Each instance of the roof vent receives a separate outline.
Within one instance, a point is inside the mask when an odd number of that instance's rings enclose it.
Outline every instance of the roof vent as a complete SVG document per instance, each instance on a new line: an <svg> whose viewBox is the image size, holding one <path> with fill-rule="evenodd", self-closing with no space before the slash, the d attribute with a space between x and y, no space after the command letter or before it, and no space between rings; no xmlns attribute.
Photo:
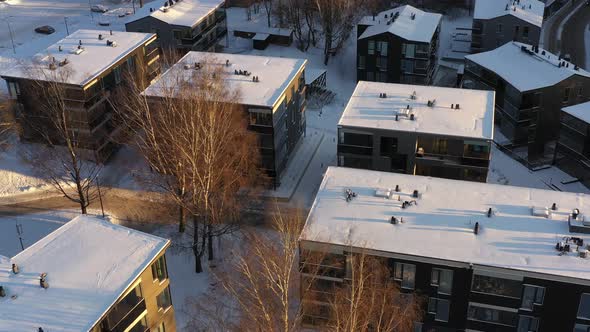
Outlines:
<svg viewBox="0 0 590 332"><path fill-rule="evenodd" d="M553 203L551 207L551 210L556 211L557 210L557 206L556 203Z"/></svg>
<svg viewBox="0 0 590 332"><path fill-rule="evenodd" d="M395 114L395 121L399 121L399 115L397 114Z"/></svg>
<svg viewBox="0 0 590 332"><path fill-rule="evenodd" d="M0 297L5 297L6 295L6 293L3 287L4 286L0 286Z"/></svg>
<svg viewBox="0 0 590 332"><path fill-rule="evenodd" d="M55 70L57 67L55 63L56 62L50 62L49 65L49 69L51 70Z"/></svg>
<svg viewBox="0 0 590 332"><path fill-rule="evenodd" d="M493 213L492 208L490 207L487 212L487 217L490 218L492 217Z"/></svg>
<svg viewBox="0 0 590 332"><path fill-rule="evenodd" d="M107 40L106 43L107 46L113 47L117 47L117 45L116 41Z"/></svg>
<svg viewBox="0 0 590 332"><path fill-rule="evenodd" d="M227 58L225 63L226 67L228 67L230 64L229 58L228 60Z"/></svg>
<svg viewBox="0 0 590 332"><path fill-rule="evenodd" d="M71 54L79 55L79 54L83 53L85 49L83 47L79 46L78 47L70 51Z"/></svg>
<svg viewBox="0 0 590 332"><path fill-rule="evenodd" d="M400 223L399 224L403 223L403 219L401 216L399 219L394 216L392 216L390 220L390 224L394 224L393 225Z"/></svg>
<svg viewBox="0 0 590 332"><path fill-rule="evenodd" d="M417 91L412 91L414 92L410 95L410 99L412 100L416 100L417 97L416 92Z"/></svg>
<svg viewBox="0 0 590 332"><path fill-rule="evenodd" d="M581 249L577 252L579 253L579 257L582 258L587 258L588 256L588 250L586 249Z"/></svg>
<svg viewBox="0 0 590 332"><path fill-rule="evenodd" d="M153 12L153 8L150 7L149 10L151 14Z"/></svg>
<svg viewBox="0 0 590 332"><path fill-rule="evenodd" d="M548 218L550 217L550 210L546 207L532 207L531 211L533 216Z"/></svg>
<svg viewBox="0 0 590 332"><path fill-rule="evenodd" d="M379 98L387 98L387 94L385 93L380 93Z"/></svg>
<svg viewBox="0 0 590 332"><path fill-rule="evenodd" d="M475 235L478 235L479 231L479 224L480 223L476 222L474 227L474 231L473 229Z"/></svg>
<svg viewBox="0 0 590 332"><path fill-rule="evenodd" d="M418 190L414 190L412 196L414 198L419 198L419 192Z"/></svg>
<svg viewBox="0 0 590 332"><path fill-rule="evenodd" d="M83 45L82 44L82 40L79 40L79 46Z"/></svg>
<svg viewBox="0 0 590 332"><path fill-rule="evenodd" d="M350 189L348 187L345 191L346 201L349 202L354 198L358 197L357 196L357 194Z"/></svg>
<svg viewBox="0 0 590 332"><path fill-rule="evenodd" d="M70 61L66 58L63 59L63 60L58 63L58 66L62 67L68 64L69 62Z"/></svg>
<svg viewBox="0 0 590 332"><path fill-rule="evenodd" d="M253 76L252 79L253 82L259 82L259 77L257 76Z"/></svg>
<svg viewBox="0 0 590 332"><path fill-rule="evenodd" d="M99 40L103 40L103 35L101 34L99 34L98 37Z"/></svg>
<svg viewBox="0 0 590 332"><path fill-rule="evenodd" d="M429 100L428 99L427 106L430 107L434 107L436 102L436 99L431 100L433 101Z"/></svg>
<svg viewBox="0 0 590 332"><path fill-rule="evenodd" d="M395 188L395 192L400 192L400 188L399 185L396 185Z"/></svg>
<svg viewBox="0 0 590 332"><path fill-rule="evenodd" d="M415 116L412 112L410 115L410 120L413 121L415 120Z"/></svg>
<svg viewBox="0 0 590 332"><path fill-rule="evenodd" d="M573 220L577 220L579 216L580 218L581 216L580 217L580 212L578 208L574 208L576 209L573 209L571 216Z"/></svg>
<svg viewBox="0 0 590 332"><path fill-rule="evenodd" d="M412 19L410 20L415 20L416 14L414 13L412 13L410 17Z"/></svg>
<svg viewBox="0 0 590 332"><path fill-rule="evenodd" d="M12 266L12 271L14 274L18 274L19 272L19 268L17 264L13 263Z"/></svg>
<svg viewBox="0 0 590 332"><path fill-rule="evenodd" d="M46 282L47 273L42 273L40 276L40 286L45 289L49 288L49 285L47 281Z"/></svg>
<svg viewBox="0 0 590 332"><path fill-rule="evenodd" d="M410 201L404 201L401 206L402 209L404 209L413 205L417 205L417 201L416 200L412 200Z"/></svg>
<svg viewBox="0 0 590 332"><path fill-rule="evenodd" d="M62 45L58 45L58 51L61 52L62 52Z"/></svg>
<svg viewBox="0 0 590 332"><path fill-rule="evenodd" d="M456 104L455 107L456 110L459 110L460 108L460 104Z"/></svg>
<svg viewBox="0 0 590 332"><path fill-rule="evenodd" d="M186 70L192 69L190 68L192 67L188 64L184 64L183 68Z"/></svg>
<svg viewBox="0 0 590 332"><path fill-rule="evenodd" d="M375 197L387 198L388 200L391 196L391 190L389 189L376 189L375 192Z"/></svg>
<svg viewBox="0 0 590 332"><path fill-rule="evenodd" d="M194 65L194 69L199 70L197 69L201 69L201 63L199 62L195 62Z"/></svg>

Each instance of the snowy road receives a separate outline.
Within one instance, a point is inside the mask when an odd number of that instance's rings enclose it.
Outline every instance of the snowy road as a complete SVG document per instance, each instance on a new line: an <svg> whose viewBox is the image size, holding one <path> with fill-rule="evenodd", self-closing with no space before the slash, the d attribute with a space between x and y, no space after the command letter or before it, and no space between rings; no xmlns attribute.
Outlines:
<svg viewBox="0 0 590 332"><path fill-rule="evenodd" d="M587 51L585 46L585 34L588 29L588 25L590 21L590 6L586 6L584 1L578 0L573 5L569 3L552 18L546 24L544 36L544 47L552 52L556 54L564 55L569 54L573 63L577 64L584 68L588 69L590 65L587 60Z"/></svg>

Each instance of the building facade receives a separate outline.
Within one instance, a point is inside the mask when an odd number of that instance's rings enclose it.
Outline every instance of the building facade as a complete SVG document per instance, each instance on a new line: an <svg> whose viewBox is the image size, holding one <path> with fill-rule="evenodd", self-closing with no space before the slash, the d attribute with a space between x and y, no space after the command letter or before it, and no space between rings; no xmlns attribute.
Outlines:
<svg viewBox="0 0 590 332"><path fill-rule="evenodd" d="M169 0L164 6L160 7L154 3L148 3L137 11L135 15L126 23L126 30L134 32L149 32L157 35L162 51L173 51L179 55L183 55L190 51L214 52L220 50L219 43L227 36L227 22L224 1L216 0L185 0L179 1Z"/></svg>
<svg viewBox="0 0 590 332"><path fill-rule="evenodd" d="M590 102L579 104L562 109L560 123L559 138L557 141L554 159L554 164L579 181L586 186L590 188Z"/></svg>
<svg viewBox="0 0 590 332"><path fill-rule="evenodd" d="M176 326L165 253L170 244L169 240L116 225L98 218L82 215L70 221L10 259L3 261L0 255L0 286L5 292L0 298L0 331L31 331L35 330L72 332L77 331L104 332L161 332L176 331Z"/></svg>
<svg viewBox="0 0 590 332"><path fill-rule="evenodd" d="M490 153L493 133L493 107L494 93L490 92L434 87L363 82L359 82L338 124L338 165L347 167L475 181L486 182L491 157Z"/></svg>
<svg viewBox="0 0 590 332"><path fill-rule="evenodd" d="M357 26L357 80L409 84L430 84L436 67L436 60L441 20L442 15L422 11L409 5L405 5L397 8L385 11L373 16L364 17Z"/></svg>
<svg viewBox="0 0 590 332"><path fill-rule="evenodd" d="M76 132L77 147L90 159L102 162L107 160L116 149L119 127L113 120L113 111L109 98L130 90L126 83L131 79L136 79L139 86L146 86L160 74L159 52L155 35L144 33L112 32L97 30L78 30L37 55L28 64L18 65L3 72L0 76L7 82L9 94L15 103L16 118L21 128L21 138L28 141L46 143L50 140L53 145L64 145L63 135L57 134L55 129L47 119L49 112L42 110L37 101L40 87L53 87L54 94L63 99L65 111L72 117L68 124Z"/></svg>
<svg viewBox="0 0 590 332"><path fill-rule="evenodd" d="M583 224L571 214L574 205L583 212L587 207L576 203L577 194L413 176L331 167L326 173L300 239L300 251L321 251L325 258L317 268L303 270L302 278L316 278L311 292L303 294L304 323L320 326L331 318L327 301L337 288L347 284L351 277L351 256L360 253L379 258L390 268L392 278L399 283L400 291L423 301L423 318L415 324L415 331L499 331L503 332L586 331L590 328L590 284L585 246L579 244L588 240L588 226L572 227L574 223ZM411 197L414 190L418 191L417 203L405 208L401 207L396 196ZM345 189L351 189L356 195L350 200L344 200ZM555 202L555 210L543 206ZM323 299L312 295L322 293Z"/></svg>
<svg viewBox="0 0 590 332"><path fill-rule="evenodd" d="M466 56L465 74L463 80L463 87L496 91L496 125L506 140L498 139L499 143L506 144L513 148L525 148L529 161L541 158L548 150L548 146L557 139L559 132L560 112L562 108L590 100L590 73L542 49L515 42L511 42L493 51Z"/></svg>
<svg viewBox="0 0 590 332"><path fill-rule="evenodd" d="M504 1L500 0L476 0L474 10L474 17L472 25L472 33L471 52L476 53L490 51L511 41L516 41L537 46L539 43L543 20L545 5L542 1L534 0Z"/></svg>
<svg viewBox="0 0 590 332"><path fill-rule="evenodd" d="M281 176L298 145L305 133L306 123L305 111L307 103L306 99L305 68L308 60L231 54L222 54L215 58L201 52L190 52L160 78L163 85L168 80L182 72L187 65L193 71L194 64L212 62L221 66L227 76L224 76L229 89L240 91L241 100L238 102L248 117L249 124L248 129L257 134L261 157L261 165L266 174L271 178L273 187L278 188L281 183ZM156 100L161 97L162 84L156 82L144 92L147 96ZM253 80L252 76L256 76L257 80Z"/></svg>

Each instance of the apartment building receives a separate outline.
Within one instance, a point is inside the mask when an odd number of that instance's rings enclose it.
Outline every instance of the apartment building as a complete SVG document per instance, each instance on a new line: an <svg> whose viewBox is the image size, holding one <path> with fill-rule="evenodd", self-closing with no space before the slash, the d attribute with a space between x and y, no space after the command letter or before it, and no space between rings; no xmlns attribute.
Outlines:
<svg viewBox="0 0 590 332"><path fill-rule="evenodd" d="M409 5L405 5L370 16L361 19L357 26L357 80L383 82L413 84L431 84L436 64L436 56L442 15L438 14L425 12Z"/></svg>
<svg viewBox="0 0 590 332"><path fill-rule="evenodd" d="M133 17L128 20L125 26L127 31L156 33L162 51L173 50L182 55L190 51L209 51L214 52L220 49L218 45L227 34L227 24L225 8L225 2L221 0L167 0L162 7L160 2L149 2L137 11Z"/></svg>
<svg viewBox="0 0 590 332"><path fill-rule="evenodd" d="M349 254L362 253L383 259L391 270L392 278L398 282L402 293L416 295L425 300L423 322L416 322L416 331L495 331L499 332L586 331L590 328L590 270L588 264L589 223L586 216L590 201L586 195L554 191L353 169L329 167L320 187L300 238L300 251L320 251L326 255L318 270L307 263L310 268L303 271L302 278L308 278L309 271L321 271L311 291L330 296L335 288L347 283L351 276ZM303 307L306 324L322 324L331 311L324 301L311 301L303 297ZM356 194L347 200L347 190Z"/></svg>
<svg viewBox="0 0 590 332"><path fill-rule="evenodd" d="M554 159L554 164L585 185L590 188L590 102L580 104L563 108L561 112L559 138L557 141Z"/></svg>
<svg viewBox="0 0 590 332"><path fill-rule="evenodd" d="M116 138L120 129L113 121L113 109L108 99L117 93L124 93L129 89L125 82L131 77L135 77L140 85L146 86L160 74L159 54L155 34L97 30L78 30L40 52L30 59L25 59L15 66L1 72L0 76L7 82L10 97L15 101L16 118L21 128L21 138L28 141L47 143L47 136L55 145L66 144L47 119L48 113L41 110L36 96L38 85L56 86L55 91L63 89L65 108L71 117L70 126L76 133L79 148L91 159L105 162L117 147Z"/></svg>
<svg viewBox="0 0 590 332"><path fill-rule="evenodd" d="M170 293L170 283L167 272L165 253L170 244L169 240L110 223L98 218L84 215L75 218L10 259L0 257L0 331L6 331L119 332L172 332L176 331L174 313Z"/></svg>
<svg viewBox="0 0 590 332"><path fill-rule="evenodd" d="M144 93L155 101L161 97L168 81L173 80L184 74L189 80L193 77L188 73L206 65L219 65L223 70L224 74L223 78L229 89L239 91L241 99L237 103L241 105L249 120L248 129L257 134L261 153L262 168L272 180L272 184L277 189L281 184L280 178L299 141L305 133L306 124L305 109L307 104L305 89L305 67L308 60L286 58L232 54L223 54L213 55L201 52L189 52L157 81L148 88Z"/></svg>
<svg viewBox="0 0 590 332"><path fill-rule="evenodd" d="M486 182L490 158L490 152L493 136L494 92L437 87L368 82L360 81L357 86L338 123L338 166L411 174L432 176L482 182Z"/></svg>
<svg viewBox="0 0 590 332"><path fill-rule="evenodd" d="M516 42L510 42L492 51L466 56L465 74L463 80L463 87L496 91L496 125L511 148L523 148L530 161L538 159L548 152L550 146L557 138L559 134L560 112L562 108L590 100L590 73L572 63L566 61L544 49Z"/></svg>
<svg viewBox="0 0 590 332"><path fill-rule="evenodd" d="M537 46L539 43L545 8L545 4L537 0L476 0L474 10L472 28L472 35L471 52L476 53L490 51L511 41L516 41Z"/></svg>

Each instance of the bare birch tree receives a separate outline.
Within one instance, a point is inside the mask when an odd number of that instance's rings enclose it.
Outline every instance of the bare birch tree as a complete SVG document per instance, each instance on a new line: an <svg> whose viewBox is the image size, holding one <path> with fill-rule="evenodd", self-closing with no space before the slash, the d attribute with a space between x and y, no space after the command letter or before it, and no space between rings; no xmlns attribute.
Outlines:
<svg viewBox="0 0 590 332"><path fill-rule="evenodd" d="M26 81L20 89L31 99L27 104L21 119L23 126L28 128L37 141L45 144L48 148L40 149L33 146L27 152L27 159L33 166L38 176L43 179L71 201L79 204L82 215L87 213L87 207L99 196L95 180L99 175L102 168L102 164L91 161L94 157L92 151L94 146L80 128L79 112L73 112L71 103L72 95L78 91L67 84L68 80L72 73L65 68L54 70L35 68L30 70L29 76L33 78Z"/></svg>
<svg viewBox="0 0 590 332"><path fill-rule="evenodd" d="M224 81L223 64L209 57L196 68L194 63L187 64L188 70L181 64L171 68L154 86L159 96L148 98L139 90L127 95L126 100L116 107L131 133L135 144L155 173L153 177L163 191L167 192L191 219L192 242L190 247L196 259L195 272L202 272L201 258L207 251L211 260L213 253L212 242L214 238L232 231L237 227L240 208L249 201L242 196L248 194L247 188L254 188L261 177L258 171L258 146L254 134L248 131L244 110L236 102L240 100L239 92L229 90Z"/></svg>
<svg viewBox="0 0 590 332"><path fill-rule="evenodd" d="M413 332L414 322L421 320L421 300L413 294L401 294L399 285L393 280L391 272L387 265L386 260L360 253L349 255L350 272L343 286L336 288L334 297L330 304L331 319L329 320L328 327L333 332L366 332L370 331L381 332Z"/></svg>
<svg viewBox="0 0 590 332"><path fill-rule="evenodd" d="M343 45L348 39L357 21L364 11L363 10L366 0L314 0L323 34L324 42L324 64L327 65L330 55L335 54Z"/></svg>

